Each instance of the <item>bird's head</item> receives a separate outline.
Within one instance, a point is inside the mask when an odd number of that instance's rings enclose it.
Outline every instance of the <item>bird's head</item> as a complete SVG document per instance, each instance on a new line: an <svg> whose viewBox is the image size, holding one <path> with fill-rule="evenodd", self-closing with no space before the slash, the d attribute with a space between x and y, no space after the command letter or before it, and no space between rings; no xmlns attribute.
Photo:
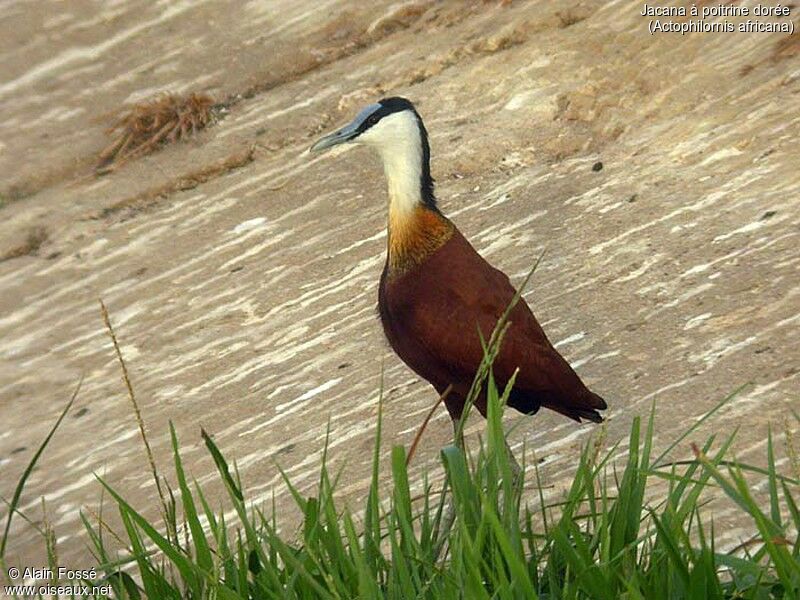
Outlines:
<svg viewBox="0 0 800 600"><path fill-rule="evenodd" d="M377 150L383 160L390 187L390 194L392 189L408 195L408 191L402 188L414 188L420 200L434 207L433 180L430 175L430 152L427 132L421 118L410 101L401 97L389 97L364 107L348 125L320 139L310 148L310 152L319 152L344 143L355 143L370 146Z"/></svg>
<svg viewBox="0 0 800 600"><path fill-rule="evenodd" d="M382 155L384 151L397 150L408 144L420 145L421 141L420 129L424 127L414 105L407 99L400 97L390 97L364 107L348 125L318 140L311 148L310 152L319 152L340 144L351 142L375 147Z"/></svg>

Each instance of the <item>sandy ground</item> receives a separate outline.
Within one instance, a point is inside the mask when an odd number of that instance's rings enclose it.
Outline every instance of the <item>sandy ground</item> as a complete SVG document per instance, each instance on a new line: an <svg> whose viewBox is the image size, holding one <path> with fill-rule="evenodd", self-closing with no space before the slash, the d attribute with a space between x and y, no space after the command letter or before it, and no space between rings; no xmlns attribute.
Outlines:
<svg viewBox="0 0 800 600"><path fill-rule="evenodd" d="M122 380L97 304L103 297L117 331L160 469L170 473L169 420L176 424L188 470L216 496L221 493L198 431L203 425L240 469L252 499L290 504L276 466L280 463L303 492L312 493L326 427L331 427L331 461L345 469L341 493L355 500L366 490L382 368L385 376L385 445L409 444L436 394L391 354L374 312L385 247L385 190L379 161L361 148L313 158L305 152L317 135L347 121L360 106L386 95L404 95L416 102L430 132L440 205L485 257L519 281L546 246L547 254L526 296L547 332L589 385L609 400L608 439L624 438L633 417L656 405L660 448L741 383L753 383L692 440L741 427L735 453L743 460L762 462L770 423L782 445L784 421L798 397L800 178L800 45L797 34L648 34L640 4L626 2L414 2L403 4L306 0L230 3L220 2L8 2L0 3L0 257L24 247L33 230L48 234L38 251L0 262L0 495L10 499L17 479L82 376L85 382L74 407L30 479L20 507L34 522L42 518L41 497L56 531L62 565L91 565L78 510L98 510L98 472L151 518L157 515L154 487ZM199 135L98 177L92 167L109 140L105 132L121 106L163 91L203 91L232 104L228 116ZM544 413L531 418L508 414L514 446L537 450L548 499L559 497L582 445L596 429ZM30 525L14 520L8 562L43 567L44 542ZM414 470L436 469L437 450L449 439L450 422L441 409L424 436ZM736 544L750 526L716 512L719 546ZM688 442L674 452L689 457Z"/></svg>

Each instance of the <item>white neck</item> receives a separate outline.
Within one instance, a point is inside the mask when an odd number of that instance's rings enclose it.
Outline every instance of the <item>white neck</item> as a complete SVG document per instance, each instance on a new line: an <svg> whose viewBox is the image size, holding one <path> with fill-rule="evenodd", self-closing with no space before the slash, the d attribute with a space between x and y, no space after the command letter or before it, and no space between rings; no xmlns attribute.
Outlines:
<svg viewBox="0 0 800 600"><path fill-rule="evenodd" d="M396 150L383 156L384 169L387 181L390 217L401 217L411 212L422 203L420 179L421 175L421 153L418 146L404 148L402 152Z"/></svg>
<svg viewBox="0 0 800 600"><path fill-rule="evenodd" d="M407 215L423 202L421 194L422 157L422 142L416 116L408 110L389 115L360 137L360 141L376 148L381 156L388 185L389 211L390 222Z"/></svg>

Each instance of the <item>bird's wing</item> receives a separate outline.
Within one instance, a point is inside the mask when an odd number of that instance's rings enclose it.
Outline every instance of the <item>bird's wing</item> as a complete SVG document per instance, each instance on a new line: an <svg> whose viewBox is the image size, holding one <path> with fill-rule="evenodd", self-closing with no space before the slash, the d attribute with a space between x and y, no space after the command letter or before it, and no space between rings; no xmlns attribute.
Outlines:
<svg viewBox="0 0 800 600"><path fill-rule="evenodd" d="M498 320L513 299L515 290L502 273L497 272L490 277L483 273L463 279L470 284L469 290L459 287L447 286L447 281L438 289L429 291L413 308L407 325L410 333L440 362L447 365L450 371L468 376L474 375L483 357L483 350L478 332L488 342ZM504 337L500 353L494 364L494 372L499 381L507 381L518 366L520 370L517 380L518 386L538 390L551 388L554 384L550 379L559 377L562 365L569 367L552 347L524 300L520 300L509 316L511 323Z"/></svg>
<svg viewBox="0 0 800 600"><path fill-rule="evenodd" d="M470 382L484 356L478 332L488 341L497 322L515 296L515 290L507 276L490 265L464 240L470 252L463 249L456 253L459 258L457 263L447 256L449 269L436 268L436 264L429 265L430 276L422 276L417 300L409 308L405 325L407 334L412 336L426 349L429 356L447 369L456 378ZM511 324L504 338L493 368L498 383L503 386L519 367L515 389L538 394L558 406L580 408L591 407L590 393L566 361L551 344L524 300L520 299L510 315Z"/></svg>

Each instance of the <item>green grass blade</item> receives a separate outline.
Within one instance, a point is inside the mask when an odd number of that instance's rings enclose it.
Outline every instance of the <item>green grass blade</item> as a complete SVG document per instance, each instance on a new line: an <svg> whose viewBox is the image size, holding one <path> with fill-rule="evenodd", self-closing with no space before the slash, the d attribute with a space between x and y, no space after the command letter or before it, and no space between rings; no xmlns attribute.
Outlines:
<svg viewBox="0 0 800 600"><path fill-rule="evenodd" d="M129 504L110 486L102 478L98 477L100 482L116 501L122 513L144 533L164 554L179 571L183 579L197 595L201 595L201 579L208 573L204 573L176 548L168 539L163 536L139 513Z"/></svg>
<svg viewBox="0 0 800 600"><path fill-rule="evenodd" d="M185 518L190 529L194 545L196 558L201 569L206 572L211 573L213 566L213 559L206 538L205 532L200 522L192 494L188 485L180 456L177 437L174 426L171 421L169 425L176 473L181 495Z"/></svg>
<svg viewBox="0 0 800 600"><path fill-rule="evenodd" d="M217 447L210 435L203 429L201 429L201 436L217 467L229 491L234 495L236 500L243 502L244 499L240 487L231 475L228 464Z"/></svg>
<svg viewBox="0 0 800 600"><path fill-rule="evenodd" d="M77 385L70 399L60 414L53 426L32 457L19 480L16 487L10 503L2 540L0 543L0 561L4 558L8 540L8 536L13 516L17 509L21 495L27 480L35 467L39 459L68 412L77 397L83 382L83 375Z"/></svg>
<svg viewBox="0 0 800 600"><path fill-rule="evenodd" d="M653 462L654 465L660 464L667 455L677 446L728 403L744 390L753 384L749 382L738 387L719 402L694 423L668 446Z"/></svg>

